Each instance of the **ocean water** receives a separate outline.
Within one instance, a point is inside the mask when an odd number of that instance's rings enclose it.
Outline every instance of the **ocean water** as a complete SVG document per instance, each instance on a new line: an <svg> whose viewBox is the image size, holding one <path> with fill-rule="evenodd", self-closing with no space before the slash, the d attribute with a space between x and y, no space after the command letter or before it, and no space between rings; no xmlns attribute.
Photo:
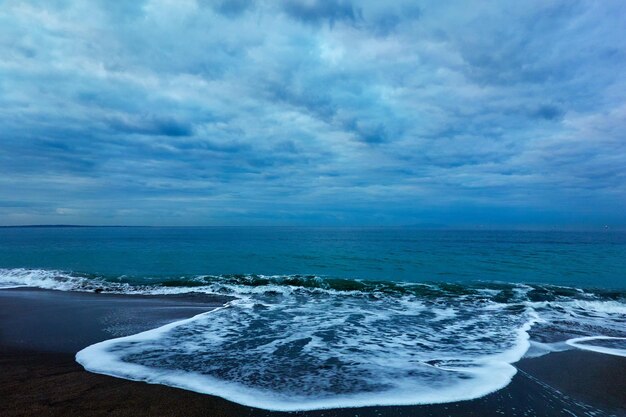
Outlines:
<svg viewBox="0 0 626 417"><path fill-rule="evenodd" d="M0 287L30 286L68 291L96 291L145 294L205 292L229 295L234 299L219 309L149 331L92 345L77 353L77 360L88 370L130 379L145 380L221 396L246 405L275 410L299 410L340 407L437 403L476 398L507 386L517 371L512 364L524 356L536 356L567 349L580 349L626 357L626 233L613 232L583 233L568 232L428 231L406 229L234 228L0 228Z"/></svg>

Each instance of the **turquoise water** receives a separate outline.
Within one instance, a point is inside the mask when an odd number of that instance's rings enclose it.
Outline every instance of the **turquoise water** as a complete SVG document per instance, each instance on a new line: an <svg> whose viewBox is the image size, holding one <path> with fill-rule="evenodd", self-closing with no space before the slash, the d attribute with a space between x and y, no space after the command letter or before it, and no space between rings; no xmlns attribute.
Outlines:
<svg viewBox="0 0 626 417"><path fill-rule="evenodd" d="M219 396L251 406L274 410L304 410L337 407L438 403L474 399L507 386L517 371L513 364L524 356L536 356L569 349L580 349L626 357L626 234L613 232L426 231L405 229L233 228L0 228L0 288L26 286L68 291L86 291L164 295L171 294L216 293L233 297L224 307L150 331L89 346L77 353L77 361L90 371L173 386Z"/></svg>
<svg viewBox="0 0 626 417"><path fill-rule="evenodd" d="M203 274L305 274L334 277L415 282L440 281L452 282L485 281L524 282L618 289L626 289L626 233L612 232L579 233L575 232L430 231L395 229L256 228L0 228L0 268L44 268L100 275L110 278L124 277L135 282L156 281Z"/></svg>

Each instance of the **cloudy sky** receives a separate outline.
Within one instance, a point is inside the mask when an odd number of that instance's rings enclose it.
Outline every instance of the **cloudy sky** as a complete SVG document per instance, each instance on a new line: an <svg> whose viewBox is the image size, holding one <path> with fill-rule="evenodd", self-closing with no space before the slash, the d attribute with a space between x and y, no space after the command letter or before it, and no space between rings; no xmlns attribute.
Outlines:
<svg viewBox="0 0 626 417"><path fill-rule="evenodd" d="M0 224L66 223L85 224L208 225L388 225L511 226L626 226L626 3L621 0L591 1L441 1L271 0L21 1L0 0Z"/></svg>

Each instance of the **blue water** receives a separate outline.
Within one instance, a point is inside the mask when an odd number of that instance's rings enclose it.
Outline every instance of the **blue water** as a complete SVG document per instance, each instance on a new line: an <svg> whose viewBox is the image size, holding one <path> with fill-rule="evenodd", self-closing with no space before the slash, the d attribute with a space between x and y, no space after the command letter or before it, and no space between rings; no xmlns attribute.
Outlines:
<svg viewBox="0 0 626 417"><path fill-rule="evenodd" d="M538 356L571 348L626 357L626 233L608 232L430 231L396 228L370 229L273 228L0 228L0 288L27 286L61 290L165 295L172 294L214 293L233 297L223 308L149 331L92 345L77 353L77 361L90 371L173 386L219 396L251 406L275 410L303 410L336 407L438 403L476 398L505 387L517 372L514 363L524 356Z"/></svg>
<svg viewBox="0 0 626 417"><path fill-rule="evenodd" d="M488 281L523 282L620 289L626 288L626 233L620 232L434 231L428 231L396 228L374 229L286 228L12 228L0 229L0 268L43 268L97 274L108 277L124 276L139 281L149 278L155 280L203 274L306 274L335 277L416 282L434 281L463 282L479 280Z"/></svg>

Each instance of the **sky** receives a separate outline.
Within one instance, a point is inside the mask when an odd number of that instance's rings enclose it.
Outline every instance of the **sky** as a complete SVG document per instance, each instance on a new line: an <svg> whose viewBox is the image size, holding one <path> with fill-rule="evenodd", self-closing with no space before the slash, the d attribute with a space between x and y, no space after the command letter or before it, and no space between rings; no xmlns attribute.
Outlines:
<svg viewBox="0 0 626 417"><path fill-rule="evenodd" d="M0 0L0 225L39 224L158 225L412 225L430 227L626 227L626 3L621 0L589 1L464 1L248 0L24 1Z"/></svg>

